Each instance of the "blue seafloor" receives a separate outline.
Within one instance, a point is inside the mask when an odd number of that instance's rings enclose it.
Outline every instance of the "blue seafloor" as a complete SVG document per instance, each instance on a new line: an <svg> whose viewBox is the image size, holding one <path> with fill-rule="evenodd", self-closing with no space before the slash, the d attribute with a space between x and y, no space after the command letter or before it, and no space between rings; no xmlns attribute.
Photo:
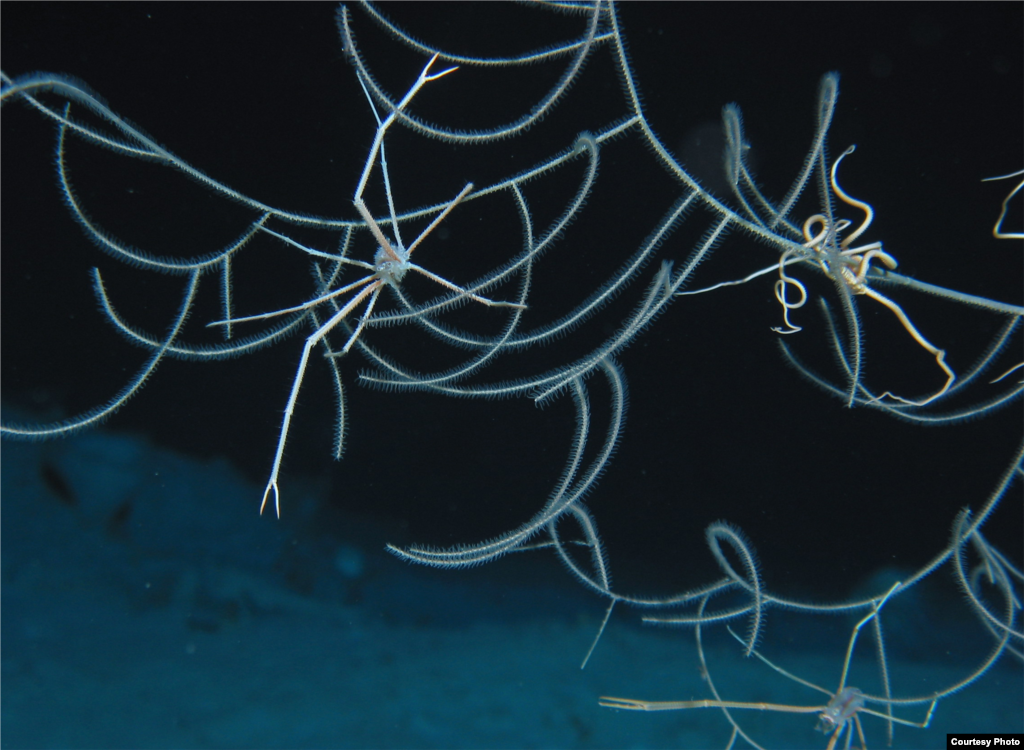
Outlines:
<svg viewBox="0 0 1024 750"><path fill-rule="evenodd" d="M598 707L597 697L606 694L660 700L705 697L691 632L640 627L636 612L617 611L585 670L579 667L601 621L603 603L582 591L548 554L515 555L479 570L450 572L411 568L385 552L380 530L358 518L331 518L338 535L326 535L315 486L292 488L290 513L279 524L254 512L260 488L246 481L226 462L188 459L131 434L99 431L54 444L4 444L2 482L2 743L5 748L307 747L442 748L701 748L726 747L730 727L716 710L634 714ZM894 748L941 748L947 731L1021 730L1022 682L1021 666L1004 660L978 683L941 703L928 730L897 726ZM756 698L814 706L818 695L741 656L739 644L711 636L707 645L709 667L720 689ZM785 632L794 650L770 652L778 665L825 686L835 684L845 634L837 629L826 653L818 619L806 634L772 611L772 633ZM825 738L814 731L814 716L750 712L741 717L744 728L768 748L824 747ZM907 657L890 643L890 670L903 688L951 683L965 673L965 666ZM870 746L885 746L884 722L865 718ZM920 602L899 611L936 626L942 614L919 611ZM924 709L901 712L919 722ZM889 619L891 632L905 625Z"/></svg>

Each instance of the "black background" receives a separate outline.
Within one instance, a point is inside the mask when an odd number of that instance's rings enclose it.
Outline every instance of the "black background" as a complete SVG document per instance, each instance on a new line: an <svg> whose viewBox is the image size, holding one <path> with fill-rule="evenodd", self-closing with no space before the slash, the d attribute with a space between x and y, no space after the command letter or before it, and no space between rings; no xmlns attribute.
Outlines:
<svg viewBox="0 0 1024 750"><path fill-rule="evenodd" d="M748 285L679 301L619 357L630 385L630 408L620 448L588 502L601 528L621 591L669 592L697 585L717 574L702 537L708 523L723 518L745 530L759 552L767 585L780 593L838 600L879 567L917 568L943 547L958 508L982 505L1021 439L1019 403L983 420L927 429L844 404L808 384L781 361L770 327L782 322L769 277ZM1020 243L992 240L990 228L1010 184L979 182L1022 166L1022 9L1020 4L624 4L619 12L650 124L669 147L690 155L696 139L717 132L724 103L741 105L756 170L769 196L782 197L811 139L818 81L829 70L840 72L840 98L830 141L833 155L857 143L841 174L846 191L873 204L878 218L864 241L882 240L909 276L1020 305L1022 270ZM229 186L280 208L354 219L350 199L374 132L372 116L341 51L332 4L3 4L2 66L11 77L39 70L75 75L175 154ZM305 384L287 453L282 488L286 514L290 476L314 476L327 490L324 503L385 523L395 543L468 544L518 526L542 505L562 469L574 422L565 397L540 411L527 399L491 402L373 391L355 383L363 362L355 354L342 365L349 405L348 449L340 465L330 460L334 408L326 368L315 361ZM97 313L87 269L100 266L118 310L139 327L161 332L172 318L183 281L125 267L103 255L84 237L61 204L52 165L53 126L36 113L16 103L3 107L2 372L4 400L54 416L77 414L110 398L146 360ZM198 456L226 455L263 486L301 343L294 338L241 360L215 364L169 361L109 425ZM69 167L83 203L108 230L151 252L183 257L213 251L238 235L254 215L162 168L131 163L76 141L69 149ZM678 194L647 152L630 139L604 149L599 193L540 268L530 312L539 321L570 309L627 258ZM452 148L399 132L388 145L399 210L450 199L470 179L479 185L526 168L626 112L608 51L600 51L562 106L523 138L478 148ZM388 16L428 43L470 55L516 54L583 34L584 21L521 7L433 4L387 5ZM563 70L564 61L506 71L461 70L424 90L412 111L457 127L489 128L524 113ZM496 208L461 206L417 255L418 263L463 284L519 251L521 240L507 201ZM868 382L913 395L942 384L934 363L881 306L862 301ZM264 240L236 279L236 314L263 312L303 301L311 292L305 261ZM903 291L893 295L958 372L969 367L1002 321ZM629 311L655 269L652 265L619 304L569 339L484 374L482 382L536 371L587 352ZM352 13L363 53L384 88L400 96L426 61L386 36L357 7ZM751 239L733 234L701 270L697 285L738 278L775 260ZM372 344L435 371L459 360L418 331L377 329L367 334ZM1019 485L1005 500L988 534L1020 564L1022 518ZM790 341L806 359L832 374L819 314L810 305L793 316L806 329ZM539 227L552 219L574 185L554 179L531 189ZM698 212L662 249L659 257L681 262L709 221ZM212 276L189 332L195 341L218 313ZM589 382L600 436L608 395L599 377ZM371 182L371 206L383 214L380 184ZM493 332L499 318L470 309ZM1020 360L1019 335L1004 362ZM720 146L708 152L712 178ZM798 217L815 211L812 193Z"/></svg>

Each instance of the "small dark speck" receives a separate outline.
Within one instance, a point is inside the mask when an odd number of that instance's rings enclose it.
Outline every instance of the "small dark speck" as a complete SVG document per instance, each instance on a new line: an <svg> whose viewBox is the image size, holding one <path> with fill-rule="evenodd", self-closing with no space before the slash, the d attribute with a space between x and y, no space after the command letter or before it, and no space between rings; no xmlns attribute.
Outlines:
<svg viewBox="0 0 1024 750"><path fill-rule="evenodd" d="M125 532L127 524L132 512L132 506L130 500L125 500L115 508L107 519L106 528L108 534L117 537L122 536Z"/></svg>
<svg viewBox="0 0 1024 750"><path fill-rule="evenodd" d="M57 468L48 462L44 462L40 470L42 480L48 491L61 502L70 507L75 507L77 504L77 499L74 493L64 477Z"/></svg>

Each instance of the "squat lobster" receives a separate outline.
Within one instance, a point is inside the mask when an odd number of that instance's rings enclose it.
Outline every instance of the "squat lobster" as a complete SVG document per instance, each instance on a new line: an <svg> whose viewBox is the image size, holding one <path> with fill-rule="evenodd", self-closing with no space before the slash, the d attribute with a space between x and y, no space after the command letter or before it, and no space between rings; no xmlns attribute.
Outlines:
<svg viewBox="0 0 1024 750"><path fill-rule="evenodd" d="M938 699L932 700L925 721L918 723L898 718L866 707L866 701L873 700L884 703L885 699L872 699L864 695L858 688L845 686L853 650L861 628L876 618L882 606L902 585L898 581L854 628L849 641L839 686L835 693L797 676L778 666L754 649L751 653L774 670L801 684L831 696L825 705L801 706L760 702L745 702L721 700L708 671L702 644L699 621L695 632L702 673L716 698L685 701L650 701L602 696L599 700L600 706L637 711L664 711L703 708L720 708L733 726L733 736L728 747L732 747L738 733L755 747L760 747L742 731L729 714L728 709L756 710L789 713L818 713L818 730L830 735L827 750L834 750L842 735L846 735L845 747L851 747L853 728L856 727L862 750L867 747L860 719L860 714L868 714L892 722L923 729L928 727ZM708 599L704 597L698 611L698 618L702 616ZM746 647L746 642L729 628L729 632Z"/></svg>
<svg viewBox="0 0 1024 750"><path fill-rule="evenodd" d="M332 357L347 354L358 339L372 314L381 291L386 286L399 287L408 271L414 271L458 294L490 307L526 308L523 304L494 301L471 292L410 261L411 254L421 243L474 188L469 182L456 197L447 204L434 219L407 248L403 245L391 190L383 140L388 129L424 85L457 70L455 66L433 74L429 71L439 57L435 54L426 65L413 85L392 112L382 121L368 92L364 89L377 122L377 130L353 199L353 204L378 244L373 263L323 253L303 246L286 236L265 228L262 230L316 257L325 257L337 263L355 266L369 271L368 275L343 287L330 291L300 305L268 313L212 322L210 327L264 319L280 315L311 310L324 303L353 292L359 291L307 338L287 402L272 470L259 508L262 515L272 494L274 499L275 511L280 518L279 474L291 419L312 349L366 300L366 306L356 326L339 352L333 352ZM371 173L379 155L395 238L389 240L365 204L363 197Z"/></svg>

